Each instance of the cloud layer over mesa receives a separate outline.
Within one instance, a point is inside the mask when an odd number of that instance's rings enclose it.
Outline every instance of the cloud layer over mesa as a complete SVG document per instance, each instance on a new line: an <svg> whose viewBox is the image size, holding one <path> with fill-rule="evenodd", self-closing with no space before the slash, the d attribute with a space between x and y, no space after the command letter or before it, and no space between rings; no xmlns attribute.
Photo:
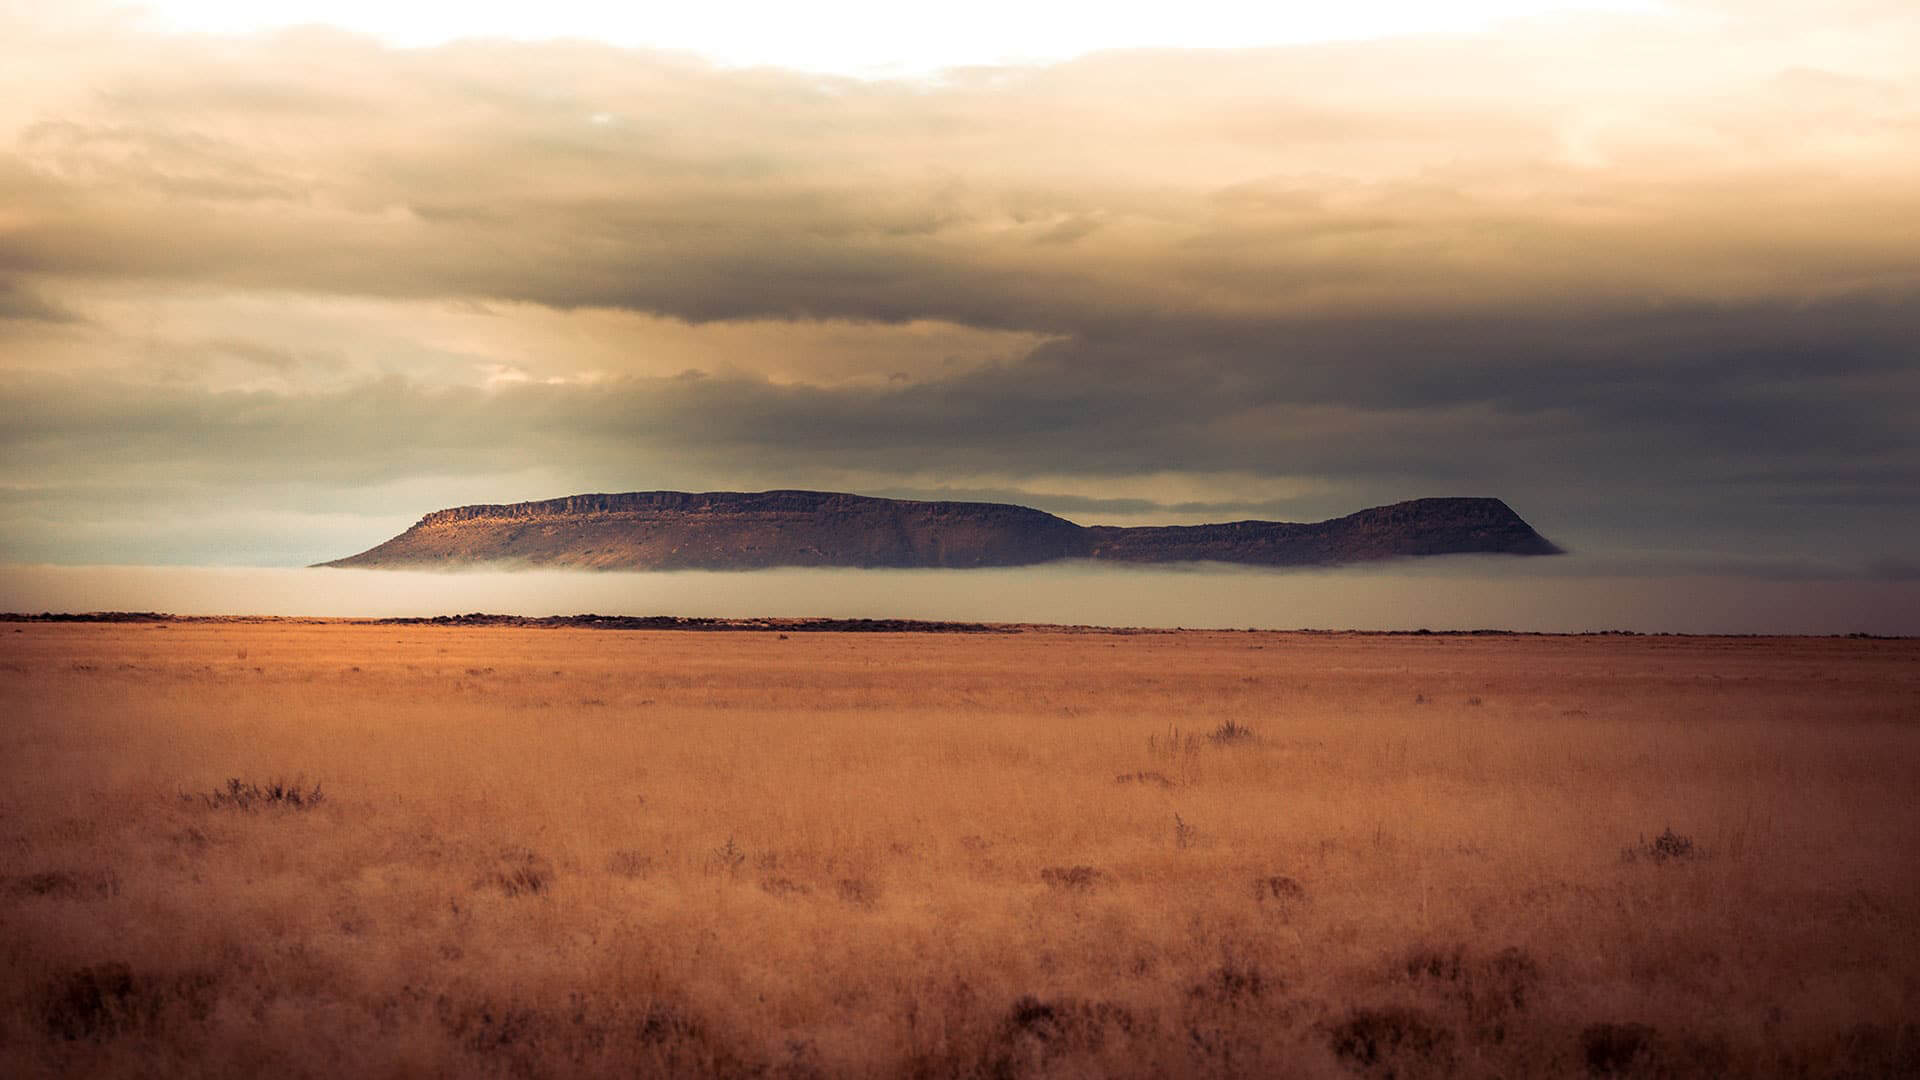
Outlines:
<svg viewBox="0 0 1920 1080"><path fill-rule="evenodd" d="M1902 565L1920 520L1920 99L1920 13L1906 3L1681 5L1659 14L1542 17L1475 33L1263 49L1107 52L1046 66L967 68L920 80L867 81L577 42L464 42L407 50L324 28L245 36L157 34L115 17L0 17L0 561L301 563L362 549L437 506L602 490L828 487L891 495L1008 498L1093 523L1323 517L1415 495L1497 494L1563 544L1753 562L1801 560L1864 576Z"/></svg>

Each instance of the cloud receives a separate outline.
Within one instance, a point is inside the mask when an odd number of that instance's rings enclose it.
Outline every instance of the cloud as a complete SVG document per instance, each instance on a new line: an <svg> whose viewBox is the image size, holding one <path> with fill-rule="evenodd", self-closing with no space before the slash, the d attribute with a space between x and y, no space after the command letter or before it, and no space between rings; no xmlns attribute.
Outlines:
<svg viewBox="0 0 1920 1080"><path fill-rule="evenodd" d="M1223 53L1122 53L938 89L769 71L723 72L678 58L584 45L467 45L399 52L353 37L305 32L225 46L154 38L154 51L96 72L90 95L58 94L19 131L1 182L24 208L0 255L16 273L185 279L259 288L620 308L697 321L756 318L933 319L974 326L1079 334L1123 331L1136 319L1238 323L1310 313L1674 298L1717 299L1878 283L1913 287L1912 243L1878 226L1915 210L1913 190L1912 89L1797 66L1675 101L1619 85L1585 86L1547 67L1562 40L1538 41L1539 61L1516 63L1506 51L1422 42ZM1847 176L1822 172L1838 150L1808 155L1810 115L1824 137L1852 139Z"/></svg>
<svg viewBox="0 0 1920 1080"><path fill-rule="evenodd" d="M1920 78L1893 58L1920 46L1920 15L1884 5L1853 30L1785 4L1748 17L1696 5L1680 15L1542 19L1483 34L1246 51L1121 51L1045 67L976 69L908 83L713 67L684 56L574 43L470 43L406 50L323 29L234 38L148 35L112 19L0 24L0 165L0 482L39 492L36 516L3 523L11 546L44 540L97 491L138 483L182 501L294 482L312 498L395 515L394 499L515 498L593 487L850 486L898 492L993 491L1068 510L1147 518L1218 512L1327 517L1374 501L1428 494L1499 494L1562 530L1799 558L1839 544L1858 562L1884 553L1860 537L1914 526L1920 459L1920 238L1896 224L1920 217ZM1222 496L1219 477L1254 478Z"/></svg>
<svg viewBox="0 0 1920 1080"><path fill-rule="evenodd" d="M67 323L75 320L75 316L64 308L49 302L31 290L16 283L0 278L0 321L13 321L51 323Z"/></svg>

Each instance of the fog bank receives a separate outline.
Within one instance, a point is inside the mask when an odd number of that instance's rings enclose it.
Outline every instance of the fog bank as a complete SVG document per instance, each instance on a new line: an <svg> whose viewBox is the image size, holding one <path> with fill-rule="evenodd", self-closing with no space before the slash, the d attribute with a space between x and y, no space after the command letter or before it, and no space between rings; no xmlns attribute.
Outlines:
<svg viewBox="0 0 1920 1080"><path fill-rule="evenodd" d="M1546 632L1621 630L1692 633L1920 634L1920 581L1772 580L1693 573L1653 575L1568 573L1565 565L1451 560L1358 569L1286 571L1224 567L1118 568L1076 564L979 571L804 569L740 572L602 573L547 571L408 572L367 570L104 566L0 566L0 612L162 611L171 613L351 617L427 616L480 612L541 616L583 613L731 617L780 616L903 618L1158 627L1404 630L1503 629Z"/></svg>

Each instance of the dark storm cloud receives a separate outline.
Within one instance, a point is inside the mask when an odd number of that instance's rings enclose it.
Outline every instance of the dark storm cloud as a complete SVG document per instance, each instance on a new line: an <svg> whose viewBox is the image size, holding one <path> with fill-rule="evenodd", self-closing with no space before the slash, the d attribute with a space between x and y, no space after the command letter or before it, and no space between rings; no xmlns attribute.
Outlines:
<svg viewBox="0 0 1920 1080"><path fill-rule="evenodd" d="M1015 473L1036 469L1110 477L1165 470L1323 476L1382 488L1544 490L1563 482L1608 495L1766 493L1868 504L1910 492L1920 457L1910 406L1920 394L1920 367L1904 360L1903 323L1852 303L1784 312L1753 306L1691 316L1698 354L1677 347L1666 317L1584 321L1578 331L1602 344L1557 340L1539 328L1484 322L1410 322L1397 326L1403 358L1360 381L1339 376L1374 351L1377 326L1317 326L1291 340L1241 342L1164 340L1049 344L1025 361L903 383L831 387L702 373L579 384L446 387L393 378L328 393L224 392L50 378L16 381L3 391L12 421L0 435L13 468L53 469L120 458L236 477L264 472L363 483L417 471L486 472L525 457L578 462L645 450L718 471L779 455L851 469ZM1658 351L1665 362L1633 362Z"/></svg>
<svg viewBox="0 0 1920 1080"><path fill-rule="evenodd" d="M1682 33L1655 22L1540 23L1497 38L1454 37L1245 52L1107 54L1049 68L959 72L933 84L867 83L578 44L473 44L399 51L330 31L223 40L101 32L65 64L20 65L0 85L0 339L12 343L0 368L2 483L32 494L36 538L58 529L63 510L139 476L150 491L249 490L295 481L328 506L378 486L463 476L474 485L537 466L555 486L775 486L856 477L872 491L1049 493L1062 513L1335 514L1372 501L1428 494L1501 494L1550 522L1727 548L1852 542L1857 563L1894 551L1889 532L1912 527L1920 451L1920 234L1899 226L1920 217L1920 96L1913 78L1873 61L1889 41L1920 40L1920 19L1883 7L1856 65L1834 47L1804 55L1785 7L1750 25ZM861 362L855 378L797 332L831 320L854 336L878 325L1025 332L1032 347L959 363L939 344ZM675 378L647 361L655 341L627 324L564 322L611 310L708 325L776 319L739 357ZM378 342L272 339L275 314L320 299L377 305ZM1116 495L1130 476L1269 476L1276 495ZM248 326L169 326L184 298L249 304ZM501 312L493 330L417 330L448 304ZM16 21L13 49L36 51L33 25ZM588 343L613 365L567 361Z"/></svg>

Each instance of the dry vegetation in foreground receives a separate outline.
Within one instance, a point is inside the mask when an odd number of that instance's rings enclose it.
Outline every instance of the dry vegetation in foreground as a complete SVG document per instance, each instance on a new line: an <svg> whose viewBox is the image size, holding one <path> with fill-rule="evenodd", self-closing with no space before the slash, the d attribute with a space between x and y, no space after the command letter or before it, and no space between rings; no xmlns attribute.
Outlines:
<svg viewBox="0 0 1920 1080"><path fill-rule="evenodd" d="M367 1076L1884 1076L1920 1073L1920 800L1920 644L1909 641L1380 637L1262 634L785 635L274 624L32 625L0 629L0 1073L22 1075Z"/></svg>

